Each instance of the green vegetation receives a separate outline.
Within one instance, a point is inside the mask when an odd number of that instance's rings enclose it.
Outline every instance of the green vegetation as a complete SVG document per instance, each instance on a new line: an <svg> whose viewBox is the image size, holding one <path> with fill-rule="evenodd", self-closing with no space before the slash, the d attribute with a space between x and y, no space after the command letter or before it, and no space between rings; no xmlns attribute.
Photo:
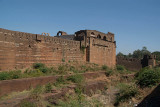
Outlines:
<svg viewBox="0 0 160 107"><path fill-rule="evenodd" d="M20 103L20 107L37 107L35 103L34 102L30 102L26 100L24 100Z"/></svg>
<svg viewBox="0 0 160 107"><path fill-rule="evenodd" d="M117 70L121 71L125 70L125 67L121 65L117 65L116 68Z"/></svg>
<svg viewBox="0 0 160 107"><path fill-rule="evenodd" d="M84 45L83 44L80 49L84 54L85 52L86 47Z"/></svg>
<svg viewBox="0 0 160 107"><path fill-rule="evenodd" d="M47 93L51 92L52 88L52 87L51 83L49 83L45 85L45 92Z"/></svg>
<svg viewBox="0 0 160 107"><path fill-rule="evenodd" d="M59 86L67 83L66 80L66 78L65 80L63 76L59 76L61 77L57 78L55 84L54 82L54 86L58 87Z"/></svg>
<svg viewBox="0 0 160 107"><path fill-rule="evenodd" d="M106 76L111 76L113 74L113 70L107 70L105 73Z"/></svg>
<svg viewBox="0 0 160 107"><path fill-rule="evenodd" d="M15 70L17 71L11 71L7 72L3 71L5 72L0 72L0 80L4 80L15 79L21 78L21 71L19 70Z"/></svg>
<svg viewBox="0 0 160 107"><path fill-rule="evenodd" d="M5 80L22 78L35 77L51 75L59 75L55 83L49 83L43 86L38 86L30 92L30 96L28 96L32 99L31 101L25 100L20 103L21 107L25 107L32 106L34 107L39 105L36 105L45 99L42 98L42 94L48 93L52 93L54 88L55 89L62 89L66 87L71 84L76 86L72 92L74 92L70 95L66 96L59 101L57 101L55 106L61 107L62 106L69 107L74 106L78 107L89 106L104 106L100 101L93 98L87 99L88 97L82 92L86 91L84 85L85 87L85 79L81 73L89 72L89 71L93 72L98 71L105 71L105 75L107 76L107 86L104 87L106 92L114 87L113 89L117 89L118 90L118 94L116 94L116 97L114 105L117 106L128 102L133 100L132 99L133 97L139 99L137 98L141 98L141 96L139 97L138 94L140 90L140 92L146 88L150 89L150 87L157 85L160 81L160 68L145 68L140 71L136 72L132 72L127 70L124 66L118 65L114 68L111 69L106 66L107 65L99 66L96 64L87 63L85 64L79 64L71 62L68 64L64 64L54 67L48 67L41 63L37 63L33 64L32 68L27 69L24 71L19 70L4 72L0 72L0 80ZM69 76L67 77L63 75L69 74ZM101 77L105 79L105 76ZM105 91L101 93L105 94ZM32 102L34 102L35 101L34 105ZM49 103L49 101L46 102ZM134 76L135 73L135 78Z"/></svg>
<svg viewBox="0 0 160 107"><path fill-rule="evenodd" d="M67 101L60 100L57 105L55 105L55 107L83 107L88 105L88 103L83 95L81 95L81 98L79 99L80 96L76 94L71 96L66 96ZM80 100L81 99L81 100Z"/></svg>
<svg viewBox="0 0 160 107"><path fill-rule="evenodd" d="M82 83L84 81L84 77L83 76L79 74L74 74L76 75L72 75L67 78L67 80L72 82L75 83Z"/></svg>
<svg viewBox="0 0 160 107"><path fill-rule="evenodd" d="M83 64L79 64L75 62L71 62L67 64L62 64L58 66L52 67L47 67L45 64L41 63L34 63L32 66L32 68L29 68L24 71L18 70L10 71L6 72L4 71L0 72L0 80L6 80L15 79L24 78L37 77L41 76L56 75L61 75L74 74L79 73L92 72L100 70L102 68L99 65L90 63L86 63L85 65Z"/></svg>
<svg viewBox="0 0 160 107"><path fill-rule="evenodd" d="M141 86L142 87L150 87L155 85L160 82L160 68L155 68L151 69L149 68L146 68L142 69L140 72L139 71L136 75L137 84Z"/></svg>
<svg viewBox="0 0 160 107"><path fill-rule="evenodd" d="M65 60L66 59L62 58L62 62L65 62Z"/></svg>
<svg viewBox="0 0 160 107"><path fill-rule="evenodd" d="M140 49L136 50L132 53L127 54L129 55L125 55L122 53L120 51L117 55L117 56L129 58L136 58L140 59L143 58L144 55L150 55L151 53L151 52L147 50L147 47L143 47L140 51Z"/></svg>
<svg viewBox="0 0 160 107"><path fill-rule="evenodd" d="M33 66L34 69L44 68L46 66L42 63L34 63Z"/></svg>
<svg viewBox="0 0 160 107"><path fill-rule="evenodd" d="M105 65L102 65L102 70L107 71L108 69L109 68Z"/></svg>
<svg viewBox="0 0 160 107"><path fill-rule="evenodd" d="M43 92L43 87L41 86L37 86L31 93L30 98L38 100L42 99L41 98L40 94Z"/></svg>
<svg viewBox="0 0 160 107"><path fill-rule="evenodd" d="M121 84L118 85L119 91L117 95L116 96L116 100L114 104L116 106L118 106L120 102L124 102L130 99L138 94L138 88L137 90L136 86L129 85L121 83Z"/></svg>

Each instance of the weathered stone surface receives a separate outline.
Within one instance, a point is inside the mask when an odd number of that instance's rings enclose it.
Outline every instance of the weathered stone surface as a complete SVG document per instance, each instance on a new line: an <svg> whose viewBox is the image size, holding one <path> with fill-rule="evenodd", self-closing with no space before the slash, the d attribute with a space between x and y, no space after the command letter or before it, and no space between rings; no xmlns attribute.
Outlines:
<svg viewBox="0 0 160 107"><path fill-rule="evenodd" d="M0 70L9 70L26 68L30 66L34 63L43 63L47 65L48 66L59 64L70 61L79 61L86 62L86 61L97 64L104 65L104 64L110 67L114 67L116 63L116 45L114 39L114 34L110 33L107 34L103 33L93 30L87 30L76 32L76 35L74 40L70 40L49 36L19 32L2 29L0 29Z"/></svg>

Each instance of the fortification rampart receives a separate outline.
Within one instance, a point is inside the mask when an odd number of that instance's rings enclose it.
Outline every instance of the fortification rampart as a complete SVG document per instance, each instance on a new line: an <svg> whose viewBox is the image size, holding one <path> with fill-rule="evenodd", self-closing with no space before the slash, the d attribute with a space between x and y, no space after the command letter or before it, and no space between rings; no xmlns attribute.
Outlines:
<svg viewBox="0 0 160 107"><path fill-rule="evenodd" d="M21 32L13 31L2 29L0 29L0 69L3 70L16 69L20 69L25 68L30 66L34 63L43 63L49 66L59 64L66 62L75 60L94 63L102 65L106 65L110 67L114 67L116 63L116 44L114 40L114 34L110 33L104 34L106 33L99 32L95 30L82 30L75 33L75 35L67 35L67 33L61 31L57 33L62 33L65 35L55 37L44 35L34 34ZM81 50L84 46L85 48L83 51Z"/></svg>
<svg viewBox="0 0 160 107"><path fill-rule="evenodd" d="M44 63L50 66L51 65L60 64L66 62L70 60L71 61L76 60L81 61L85 61L84 53L80 51L80 43L79 41L75 41L58 38L54 37L41 35L35 34L25 33L0 29L0 69L3 70L16 69L20 69L31 66L34 62L35 63L39 62Z"/></svg>
<svg viewBox="0 0 160 107"><path fill-rule="evenodd" d="M136 71L141 69L142 67L141 60L139 59L131 58L117 57L116 60L117 65L121 65L125 66L128 70L131 70Z"/></svg>
<svg viewBox="0 0 160 107"><path fill-rule="evenodd" d="M132 58L118 57L116 58L117 64L117 65L121 65L125 66L128 70L140 70L140 69L148 66L151 67L151 68L156 66L156 59L155 61L156 56L154 55L145 55L144 54L143 59Z"/></svg>
<svg viewBox="0 0 160 107"><path fill-rule="evenodd" d="M115 47L115 43L107 41L102 40L97 38L90 38L90 61L96 63L101 64L101 65L105 64L109 67L114 67L114 66L116 63L115 53L116 53Z"/></svg>
<svg viewBox="0 0 160 107"><path fill-rule="evenodd" d="M82 44L80 45L84 45L86 48L87 49L86 54L86 59L90 62L96 63L102 65L107 65L109 67L114 67L116 64L116 42L114 40L114 34L113 34L109 32L107 34L100 32L99 32L95 30L82 30L77 32L76 33L76 37L77 35L76 39L81 41L85 41L80 43Z"/></svg>

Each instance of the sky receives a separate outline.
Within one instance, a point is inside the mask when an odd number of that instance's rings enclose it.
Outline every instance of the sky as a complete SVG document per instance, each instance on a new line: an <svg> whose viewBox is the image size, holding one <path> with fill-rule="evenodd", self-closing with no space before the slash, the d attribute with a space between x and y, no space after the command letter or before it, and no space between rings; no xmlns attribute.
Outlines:
<svg viewBox="0 0 160 107"><path fill-rule="evenodd" d="M40 34L43 32L50 33L50 35L55 36L58 31L64 31L70 34L74 34L76 31L88 29L89 30L97 30L104 33L111 32L115 34L115 38L117 47L116 52L121 52L125 54L131 53L135 50L140 49L145 46L146 46L148 50L152 52L156 51L160 51L160 0L0 0L0 28L17 31L32 33L36 34Z"/></svg>

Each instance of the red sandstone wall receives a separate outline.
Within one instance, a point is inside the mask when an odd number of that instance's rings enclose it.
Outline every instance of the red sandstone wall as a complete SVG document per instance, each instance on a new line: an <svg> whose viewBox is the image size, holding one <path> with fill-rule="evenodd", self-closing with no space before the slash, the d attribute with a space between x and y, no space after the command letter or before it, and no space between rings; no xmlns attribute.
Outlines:
<svg viewBox="0 0 160 107"><path fill-rule="evenodd" d="M62 60L63 58L65 61L66 62L76 60L81 61L85 61L85 57L84 53L80 51L80 43L79 41L75 41L63 39L47 36L32 34L20 32L12 31L1 29L0 30L0 69L3 70L15 69L19 69L31 66L34 63L40 62L49 65L53 65L63 63Z"/></svg>
<svg viewBox="0 0 160 107"><path fill-rule="evenodd" d="M128 70L134 70L132 71L140 70L142 67L141 60L132 58L129 58L117 57L117 65L121 65L125 66Z"/></svg>
<svg viewBox="0 0 160 107"><path fill-rule="evenodd" d="M107 65L109 67L114 67L116 64L116 57L115 44L111 42L106 41L95 38L90 38L90 62L102 65Z"/></svg>

